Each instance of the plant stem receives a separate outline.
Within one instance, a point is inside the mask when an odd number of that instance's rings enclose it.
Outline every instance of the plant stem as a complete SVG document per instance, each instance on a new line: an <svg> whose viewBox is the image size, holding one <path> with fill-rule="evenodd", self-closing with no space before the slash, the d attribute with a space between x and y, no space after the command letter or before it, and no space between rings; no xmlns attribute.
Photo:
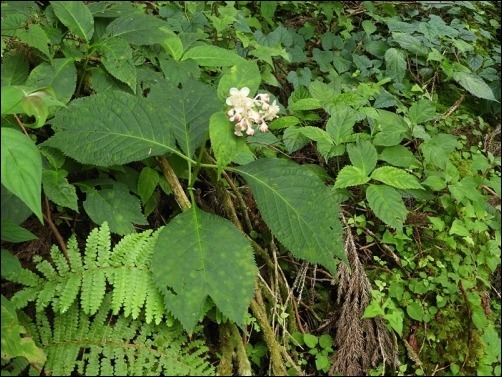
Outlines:
<svg viewBox="0 0 502 377"><path fill-rule="evenodd" d="M173 192L175 199L182 210L184 212L190 209L192 205L178 179L175 173L169 163L165 156L160 156L155 158L163 173Z"/></svg>

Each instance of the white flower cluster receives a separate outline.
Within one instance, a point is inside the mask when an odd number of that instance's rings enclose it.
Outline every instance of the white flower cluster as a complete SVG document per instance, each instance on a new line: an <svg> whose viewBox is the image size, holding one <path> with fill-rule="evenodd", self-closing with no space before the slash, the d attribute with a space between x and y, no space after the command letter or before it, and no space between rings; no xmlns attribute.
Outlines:
<svg viewBox="0 0 502 377"><path fill-rule="evenodd" d="M279 107L274 99L273 104L269 104L270 98L270 94L259 94L253 99L248 97L250 89L244 86L242 89L230 88L230 95L226 100L226 104L233 107L227 113L231 122L235 122L235 129L234 134L238 136L243 136L244 130L247 135L253 135L255 131L253 125L257 124L260 132L268 132L268 126L266 122L278 117Z"/></svg>

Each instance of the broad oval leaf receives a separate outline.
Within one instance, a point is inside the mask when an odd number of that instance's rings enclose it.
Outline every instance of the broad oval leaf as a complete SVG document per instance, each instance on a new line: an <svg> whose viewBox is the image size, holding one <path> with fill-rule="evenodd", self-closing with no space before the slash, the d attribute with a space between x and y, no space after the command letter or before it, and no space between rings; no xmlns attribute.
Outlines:
<svg viewBox="0 0 502 377"><path fill-rule="evenodd" d="M135 94L136 91L136 84L137 78L136 67L134 67L132 50L127 41L121 38L108 38L99 43L99 51L102 55L101 60L105 68L112 76L125 83L132 89Z"/></svg>
<svg viewBox="0 0 502 377"><path fill-rule="evenodd" d="M376 166L378 154L375 148L371 142L366 140L362 140L356 144L351 144L347 145L347 150L351 163L356 167L362 170L365 175L369 175L373 170Z"/></svg>
<svg viewBox="0 0 502 377"><path fill-rule="evenodd" d="M355 114L352 108L347 106L341 105L331 116L326 125L326 131L331 137L336 145L339 145L341 143L351 135L353 134L353 128L355 124Z"/></svg>
<svg viewBox="0 0 502 377"><path fill-rule="evenodd" d="M390 146L397 145L402 141L405 135L408 130L408 126L402 117L397 114L384 110L378 110L379 117L378 121L381 132L377 133L373 141L374 145L386 146Z"/></svg>
<svg viewBox="0 0 502 377"><path fill-rule="evenodd" d="M1 127L1 182L6 188L20 199L32 210L43 224L43 218L41 204L42 161L40 153L35 144L32 140L20 132L14 129Z"/></svg>
<svg viewBox="0 0 502 377"><path fill-rule="evenodd" d="M192 59L196 61L198 65L203 66L210 66L214 67L225 66L229 66L237 64L246 60L234 52L220 47L209 45L204 45L202 46L196 46L185 52L182 58L182 60Z"/></svg>
<svg viewBox="0 0 502 377"><path fill-rule="evenodd" d="M481 77L475 74L463 72L455 72L453 76L454 80L458 82L461 86L474 96L485 99L498 102L494 95L492 90Z"/></svg>
<svg viewBox="0 0 502 377"><path fill-rule="evenodd" d="M339 208L330 191L315 173L306 167L301 166L287 160L279 159L261 159L234 170L243 176L251 188L261 214L264 220L281 243L289 249L294 256L304 259L312 263L319 263L326 267L331 273L335 273L337 264L333 256L346 261L346 256L341 243L342 228L338 218Z"/></svg>
<svg viewBox="0 0 502 377"><path fill-rule="evenodd" d="M107 27L105 37L119 37L137 45L150 45L163 42L172 35L172 32L170 31L166 22L152 15L140 14L133 14L135 15L122 16L112 21Z"/></svg>
<svg viewBox="0 0 502 377"><path fill-rule="evenodd" d="M421 100L414 104L410 107L408 112L408 116L411 122L415 124L418 124L426 122L435 118L436 114L436 108L433 102L425 99L421 99Z"/></svg>
<svg viewBox="0 0 502 377"><path fill-rule="evenodd" d="M253 289L258 271L254 261L252 247L244 235L237 230L234 225L224 218L201 211L195 207L177 216L168 223L159 233L158 240L153 252L152 265L154 283L164 296L166 308L179 319L185 329L191 333L204 312L204 303L209 295L219 310L231 320L240 325L244 323L244 317L253 295Z"/></svg>
<svg viewBox="0 0 502 377"><path fill-rule="evenodd" d="M72 101L67 109L63 109L58 112L53 120L53 126L56 131L55 135L42 144L59 149L65 154L82 163L100 166L108 166L141 160L147 157L160 155L174 149L174 139L171 129L165 125L166 115L162 109L156 107L147 99L138 97L122 92L111 91L107 93L102 93Z"/></svg>
<svg viewBox="0 0 502 377"><path fill-rule="evenodd" d="M219 82L217 91L219 99L223 101L230 95L229 92L232 87L240 88L247 87L250 89L250 94L254 94L258 90L261 80L260 71L256 62L254 61L243 61L231 67L221 78Z"/></svg>
<svg viewBox="0 0 502 377"><path fill-rule="evenodd" d="M337 188L343 188L352 186L361 185L367 183L370 179L366 173L361 169L357 167L349 165L344 167L338 174L334 187Z"/></svg>
<svg viewBox="0 0 502 377"><path fill-rule="evenodd" d="M88 7L82 1L52 1L51 4L53 6L54 12L60 21L73 33L78 36L83 38L86 42L90 41L94 33L94 19Z"/></svg>
<svg viewBox="0 0 502 377"><path fill-rule="evenodd" d="M44 192L51 201L61 206L70 208L77 212L78 212L78 200L75 187L69 183L66 177L68 173L64 170L60 169L56 170L52 170L44 169L42 176L42 180Z"/></svg>
<svg viewBox="0 0 502 377"><path fill-rule="evenodd" d="M234 133L234 125L229 120L227 116L224 112L217 112L211 116L209 124L209 129L211 144L218 166L219 171L235 159L239 153L241 149L245 144L245 138L241 137L237 137Z"/></svg>
<svg viewBox="0 0 502 377"><path fill-rule="evenodd" d="M408 212L399 193L394 188L384 185L369 185L366 190L366 197L370 207L378 218L388 225L401 231Z"/></svg>
<svg viewBox="0 0 502 377"><path fill-rule="evenodd" d="M411 151L407 148L401 145L394 145L396 146L385 147L379 156L379 159L387 162L390 164L395 166L407 168L414 164L418 163L417 159Z"/></svg>
<svg viewBox="0 0 502 377"><path fill-rule="evenodd" d="M386 73L398 83L402 82L403 79L406 73L407 65L405 54L400 50L393 48L389 48L385 54L386 69Z"/></svg>
<svg viewBox="0 0 502 377"><path fill-rule="evenodd" d="M391 186L402 189L423 189L417 178L410 174L404 170L399 168L388 166L383 166L385 167L380 167L373 171L371 178L384 183Z"/></svg>

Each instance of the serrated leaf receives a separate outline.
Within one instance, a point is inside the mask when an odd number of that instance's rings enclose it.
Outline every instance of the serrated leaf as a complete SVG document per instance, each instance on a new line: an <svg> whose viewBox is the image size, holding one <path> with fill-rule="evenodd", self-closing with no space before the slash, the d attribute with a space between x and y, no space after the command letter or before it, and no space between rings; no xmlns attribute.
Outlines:
<svg viewBox="0 0 502 377"><path fill-rule="evenodd" d="M185 52L182 58L182 60L192 59L196 61L198 65L203 66L219 67L222 66L231 66L239 63L244 61L244 58L243 58L234 52L220 47L209 45L204 45L202 46L196 46Z"/></svg>
<svg viewBox="0 0 502 377"><path fill-rule="evenodd" d="M9 220L5 219L6 220L1 220L1 239L8 242L23 242L37 239L39 238L26 229L20 226Z"/></svg>
<svg viewBox="0 0 502 377"><path fill-rule="evenodd" d="M427 162L442 169L445 169L451 153L456 148L457 140L455 136L447 134L441 133L436 135L430 139L422 143L419 147L422 152L426 162Z"/></svg>
<svg viewBox="0 0 502 377"><path fill-rule="evenodd" d="M386 224L393 227L398 230L402 229L404 223L408 212L399 193L394 188L384 185L369 185L366 190L366 198L370 207L377 217L381 219Z"/></svg>
<svg viewBox="0 0 502 377"><path fill-rule="evenodd" d="M74 34L83 38L86 42L90 41L94 33L94 19L88 7L81 1L54 1L50 3L53 6L54 12L60 21Z"/></svg>
<svg viewBox="0 0 502 377"><path fill-rule="evenodd" d="M140 203L138 198L130 195L126 186L121 184L115 184L112 189L94 190L88 190L86 199L83 203L84 209L94 223L99 224L106 222L109 224L110 231L117 234L124 235L136 232L133 224L144 225L149 225L142 213Z"/></svg>
<svg viewBox="0 0 502 377"><path fill-rule="evenodd" d="M380 159L387 162L392 165L400 167L408 168L409 167L418 161L415 157L413 153L407 148L401 145L396 145L394 146L387 147L382 150L379 156L379 160Z"/></svg>
<svg viewBox="0 0 502 377"><path fill-rule="evenodd" d="M132 50L127 41L121 38L108 38L100 42L98 49L101 55L101 60L105 68L112 76L125 83L132 89L135 94L136 91L136 84L137 78L136 67L134 67Z"/></svg>
<svg viewBox="0 0 502 377"><path fill-rule="evenodd" d="M51 201L61 206L70 208L77 212L78 212L78 200L75 187L69 183L66 177L68 173L64 170L51 170L43 169L42 182L45 193Z"/></svg>
<svg viewBox="0 0 502 377"><path fill-rule="evenodd" d="M404 170L399 168L389 166L379 167L380 168L375 169L371 175L371 178L384 183L390 186L402 189L424 189L418 181L416 177L410 174Z"/></svg>
<svg viewBox="0 0 502 377"><path fill-rule="evenodd" d="M206 297L210 297L222 313L232 321L240 325L244 323L244 317L253 295L253 289L258 271L253 258L253 251L249 242L229 221L221 217L201 211L193 207L192 209L175 217L160 231L152 258L153 281L165 298L166 308L178 318L186 330L191 333L202 315Z"/></svg>
<svg viewBox="0 0 502 377"><path fill-rule="evenodd" d="M2 58L1 71L1 76L2 86L15 85L22 85L26 80L29 74L29 63L26 56L22 54L4 54Z"/></svg>
<svg viewBox="0 0 502 377"><path fill-rule="evenodd" d="M475 74L463 72L455 72L453 75L454 80L458 82L461 86L474 96L485 99L498 102L494 95L492 90L481 77Z"/></svg>
<svg viewBox="0 0 502 377"><path fill-rule="evenodd" d="M177 142L179 146L186 156L192 157L197 149L206 139L209 128L209 120L212 114L221 109L221 104L217 99L215 91L213 87L204 84L194 79L188 79L182 83L182 87L178 88L171 85L160 85L151 89L149 98L155 103L167 110L163 124L168 124L170 129L172 129Z"/></svg>
<svg viewBox="0 0 502 377"><path fill-rule="evenodd" d="M393 39L404 49L410 52L415 55L423 56L427 55L429 51L419 39L409 34L393 32L392 35Z"/></svg>
<svg viewBox="0 0 502 377"><path fill-rule="evenodd" d="M398 83L402 82L403 79L406 73L407 68L407 64L405 56L403 52L399 50L394 48L390 48L385 54L386 70L387 75L392 78Z"/></svg>
<svg viewBox="0 0 502 377"><path fill-rule="evenodd" d="M122 92L111 91L90 96L72 101L67 109L63 109L58 112L53 120L53 126L56 131L55 135L46 141L44 145L60 149L65 155L69 156L82 163L103 166L120 165L146 158L163 154L170 150L174 150L174 138L170 127L166 127L166 113L147 99L138 97Z"/></svg>
<svg viewBox="0 0 502 377"><path fill-rule="evenodd" d="M352 165L360 169L366 176L370 174L376 166L378 154L376 149L370 141L366 140L362 140L356 144L351 144L347 145L347 151Z"/></svg>
<svg viewBox="0 0 502 377"><path fill-rule="evenodd" d="M63 58L59 59L53 59L51 64L43 62L31 71L28 79L25 85L35 88L49 87L53 88L57 99L65 103L69 102L75 92L77 76L74 60L70 58Z"/></svg>
<svg viewBox="0 0 502 377"><path fill-rule="evenodd" d="M170 37L172 32L168 29L168 23L154 16L145 14L135 14L132 16L122 16L112 21L107 27L104 37L119 37L124 39L127 41L136 45L150 45L164 42L166 38Z"/></svg>
<svg viewBox="0 0 502 377"><path fill-rule="evenodd" d="M224 102L229 95L230 89L234 87L240 89L247 86L250 90L250 94L253 95L258 90L261 80L260 71L256 62L254 61L243 61L231 67L221 78L219 82L217 91L218 95L218 98Z"/></svg>
<svg viewBox="0 0 502 377"><path fill-rule="evenodd" d="M49 39L47 35L40 25L35 24L31 24L27 29L18 29L14 35L19 38L21 42L25 43L31 47L35 48L41 52L50 59L52 57L48 47L49 43Z"/></svg>
<svg viewBox="0 0 502 377"><path fill-rule="evenodd" d="M174 60L179 61L183 54L184 50L183 44L181 40L178 36L174 36L166 39L161 44L165 49L171 55Z"/></svg>
<svg viewBox="0 0 502 377"><path fill-rule="evenodd" d="M374 145L386 146L390 146L397 145L402 141L405 135L408 130L408 126L402 117L397 114L384 110L378 110L379 117L378 121L379 127L381 131L376 134L373 142Z"/></svg>
<svg viewBox="0 0 502 377"><path fill-rule="evenodd" d="M295 102L288 106L289 111L295 111L312 110L322 108L321 102L317 99L313 98L304 98L306 99L301 99Z"/></svg>
<svg viewBox="0 0 502 377"><path fill-rule="evenodd" d="M421 99L421 100L414 104L410 107L408 112L408 116L411 122L415 124L418 124L426 122L435 118L436 114L436 110L435 106L433 102L425 99Z"/></svg>
<svg viewBox="0 0 502 377"><path fill-rule="evenodd" d="M254 197L263 218L273 233L283 245L289 249L294 256L305 259L312 263L320 263L334 274L337 264L333 256L346 261L346 257L341 244L341 225L338 219L338 206L329 190L314 172L307 168L282 159L261 159L234 170L242 175L251 188Z"/></svg>
<svg viewBox="0 0 502 377"><path fill-rule="evenodd" d="M24 202L35 214L43 224L43 218L41 204L42 159L40 153L35 144L32 140L20 132L14 129L1 127L1 183L11 192Z"/></svg>
<svg viewBox="0 0 502 377"><path fill-rule="evenodd" d="M159 183L159 173L155 170L149 167L144 167L141 172L138 179L138 185L137 190L143 204L145 205L150 197L151 197L156 187Z"/></svg>
<svg viewBox="0 0 502 377"><path fill-rule="evenodd" d="M224 112L217 112L211 116L209 123L209 131L211 144L218 166L218 175L223 168L235 159L246 142L244 137L239 137L234 134L234 124L230 122L227 116Z"/></svg>
<svg viewBox="0 0 502 377"><path fill-rule="evenodd" d="M269 125L269 129L272 130L280 129L289 127L294 126L300 123L300 121L297 117L291 116L283 116L285 117L280 117L272 121Z"/></svg>
<svg viewBox="0 0 502 377"><path fill-rule="evenodd" d="M353 132L353 127L355 123L355 114L353 110L349 107L341 105L343 106L337 108L331 116L326 125L326 131L331 137L336 145L338 145L350 136Z"/></svg>
<svg viewBox="0 0 502 377"><path fill-rule="evenodd" d="M345 167L338 173L334 188L343 188L352 186L361 185L367 183L370 179L367 174L365 174L363 170L357 167L349 165Z"/></svg>

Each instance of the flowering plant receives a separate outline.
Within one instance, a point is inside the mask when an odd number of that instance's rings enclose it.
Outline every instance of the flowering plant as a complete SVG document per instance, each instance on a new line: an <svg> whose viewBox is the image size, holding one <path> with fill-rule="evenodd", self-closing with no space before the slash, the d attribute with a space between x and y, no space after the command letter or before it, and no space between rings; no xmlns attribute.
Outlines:
<svg viewBox="0 0 502 377"><path fill-rule="evenodd" d="M226 100L226 104L233 107L227 113L230 121L235 123L235 135L239 136L243 136L244 130L247 135L253 135L255 131L252 125L257 125L260 132L268 132L268 125L266 121L270 121L278 117L279 107L275 100L270 105L270 95L267 93L258 94L253 98L248 97L250 90L247 86L241 89L233 88L230 89L230 95Z"/></svg>

